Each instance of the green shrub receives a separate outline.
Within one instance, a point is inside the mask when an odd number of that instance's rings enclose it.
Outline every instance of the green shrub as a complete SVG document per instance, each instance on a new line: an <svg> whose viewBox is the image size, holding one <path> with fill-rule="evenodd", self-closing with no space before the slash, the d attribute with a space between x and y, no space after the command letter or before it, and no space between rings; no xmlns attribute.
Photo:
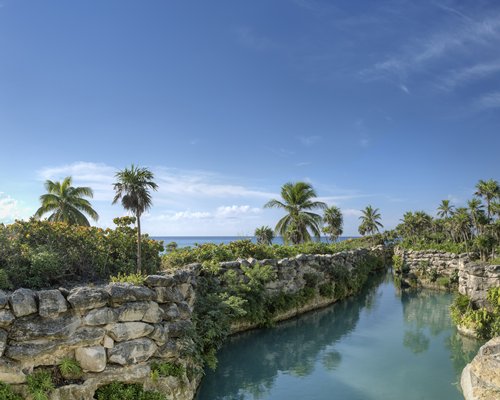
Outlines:
<svg viewBox="0 0 500 400"><path fill-rule="evenodd" d="M444 251L450 253L458 254L465 253L468 251L467 247L465 243L457 243L449 241L434 241L429 238L424 238L416 242L408 240L404 240L397 245L403 249L420 251L425 250L431 250Z"/></svg>
<svg viewBox="0 0 500 400"><path fill-rule="evenodd" d="M154 361L151 365L151 369L153 373L157 372L159 376L164 377L172 376L175 377L180 378L184 375L186 371L184 366L179 364L168 362L163 362L159 363Z"/></svg>
<svg viewBox="0 0 500 400"><path fill-rule="evenodd" d="M438 280L439 275L436 268L431 268L429 271L429 280L432 282L436 282L437 278Z"/></svg>
<svg viewBox="0 0 500 400"><path fill-rule="evenodd" d="M320 278L320 277L318 274L314 273L309 273L309 272L303 274L303 278L305 282L305 286L309 287L314 288L318 285Z"/></svg>
<svg viewBox="0 0 500 400"><path fill-rule="evenodd" d="M9 278L8 274L6 270L0 268L0 289L5 290L9 290L13 288L12 284Z"/></svg>
<svg viewBox="0 0 500 400"><path fill-rule="evenodd" d="M0 382L0 399L5 400L22 400L21 396L13 392L11 387L7 384L2 382Z"/></svg>
<svg viewBox="0 0 500 400"><path fill-rule="evenodd" d="M83 373L81 366L77 360L65 357L63 358L58 366L58 368L63 378L68 379L80 379Z"/></svg>
<svg viewBox="0 0 500 400"><path fill-rule="evenodd" d="M448 288L450 287L450 278L444 276L440 276L442 277L439 277L435 280L436 284L443 287Z"/></svg>
<svg viewBox="0 0 500 400"><path fill-rule="evenodd" d="M55 388L52 377L52 375L49 371L43 370L38 370L27 376L27 384L29 393L37 400L48 400L50 392Z"/></svg>
<svg viewBox="0 0 500 400"><path fill-rule="evenodd" d="M113 382L113 383L100 387L96 392L94 398L98 400L167 400L166 396L158 392L148 391L144 391L142 385L138 384L126 384L119 382Z"/></svg>
<svg viewBox="0 0 500 400"><path fill-rule="evenodd" d="M394 254L392 258L392 262L394 270L397 273L402 273L403 267L403 259L401 256Z"/></svg>
<svg viewBox="0 0 500 400"><path fill-rule="evenodd" d="M334 284L328 283L324 283L319 285L319 293L322 297L329 298L333 298L334 294Z"/></svg>
<svg viewBox="0 0 500 400"><path fill-rule="evenodd" d="M119 273L117 274L119 275L110 277L110 282L115 283L130 283L136 285L143 285L144 283L144 279L148 276L140 273L131 273L127 274L123 273Z"/></svg>

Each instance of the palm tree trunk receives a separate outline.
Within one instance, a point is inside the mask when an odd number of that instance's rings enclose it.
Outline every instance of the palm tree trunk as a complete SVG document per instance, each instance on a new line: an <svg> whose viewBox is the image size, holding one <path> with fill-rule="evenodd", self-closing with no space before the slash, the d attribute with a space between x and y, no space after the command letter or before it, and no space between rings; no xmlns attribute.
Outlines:
<svg viewBox="0 0 500 400"><path fill-rule="evenodd" d="M140 216L137 212L136 216L137 220L137 273L142 273L142 268L141 249L141 229L140 220Z"/></svg>

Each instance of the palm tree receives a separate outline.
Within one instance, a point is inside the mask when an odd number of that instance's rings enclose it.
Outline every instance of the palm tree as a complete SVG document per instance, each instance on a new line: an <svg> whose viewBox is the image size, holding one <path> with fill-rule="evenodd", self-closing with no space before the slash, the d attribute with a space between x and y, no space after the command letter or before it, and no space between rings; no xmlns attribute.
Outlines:
<svg viewBox="0 0 500 400"><path fill-rule="evenodd" d="M500 186L498 182L492 179L488 180L489 181L479 180L476 186L476 190L475 195L485 199L487 207L487 213L488 219L490 219L492 210L491 207L491 203L496 197L500 197Z"/></svg>
<svg viewBox="0 0 500 400"><path fill-rule="evenodd" d="M472 220L472 222L477 234L481 234L480 226L480 222L484 219L484 215L483 206L481 202L478 198L472 198L474 199L468 201L467 203L469 212Z"/></svg>
<svg viewBox="0 0 500 400"><path fill-rule="evenodd" d="M362 221L358 229L358 230L361 235L365 235L366 233L370 234L374 234L379 231L379 228L383 228L383 225L379 221L381 218L381 216L378 209L375 209L370 205L365 208L365 209L361 211L363 215L359 217Z"/></svg>
<svg viewBox="0 0 500 400"><path fill-rule="evenodd" d="M329 236L331 241L334 242L342 235L343 231L343 216L341 211L337 206L332 206L325 209L323 220L325 224L323 228L323 232Z"/></svg>
<svg viewBox="0 0 500 400"><path fill-rule="evenodd" d="M281 194L282 200L273 199L264 205L265 208L283 208L287 213L284 217L279 220L274 230L279 234L282 235L286 243L290 242L296 244L311 240L311 235L308 229L310 229L315 237L320 238L320 232L321 216L310 211L316 209L323 209L328 206L324 203L319 201L315 201L316 193L310 184L303 182L289 183L283 185L281 189Z"/></svg>
<svg viewBox="0 0 500 400"><path fill-rule="evenodd" d="M467 245L468 240L471 238L472 234L471 230L473 226L471 217L468 212L467 208L461 207L456 210L453 216L452 221L452 229L454 230L454 234L455 238L461 238L463 242Z"/></svg>
<svg viewBox="0 0 500 400"><path fill-rule="evenodd" d="M65 222L71 225L91 226L85 214L95 221L99 218L98 214L92 207L89 201L83 197L93 197L93 190L89 187L75 187L71 186L72 182L72 177L67 177L61 182L47 180L44 185L46 189L47 193L40 196L41 207L35 212L35 218L41 218L44 214L52 212L52 214L48 217L48 221L59 222Z"/></svg>
<svg viewBox="0 0 500 400"><path fill-rule="evenodd" d="M141 233L140 216L152 206L152 198L149 189L157 190L158 186L153 180L154 176L152 172L146 168L141 168L137 167L132 164L130 169L126 168L124 170L117 172L115 176L118 182L114 183L115 196L113 200L113 204L117 203L121 198L121 203L124 208L135 215L137 224L137 272L142 273L141 246Z"/></svg>
<svg viewBox="0 0 500 400"><path fill-rule="evenodd" d="M268 226L262 226L258 228L257 227L254 234L256 238L258 244L267 245L271 245L274 238L274 233L272 229Z"/></svg>
<svg viewBox="0 0 500 400"><path fill-rule="evenodd" d="M438 212L437 215L442 218L446 218L450 217L453 213L454 207L450 202L450 200L442 200L441 203L438 208Z"/></svg>

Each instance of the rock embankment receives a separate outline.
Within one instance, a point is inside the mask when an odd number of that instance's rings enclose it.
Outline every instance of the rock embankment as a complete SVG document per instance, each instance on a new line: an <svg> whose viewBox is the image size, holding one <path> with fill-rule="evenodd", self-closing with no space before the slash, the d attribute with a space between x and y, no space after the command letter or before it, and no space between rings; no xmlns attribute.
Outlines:
<svg viewBox="0 0 500 400"><path fill-rule="evenodd" d="M500 399L500 336L492 339L482 346L477 355L464 369L461 376L461 386L466 400L496 400Z"/></svg>

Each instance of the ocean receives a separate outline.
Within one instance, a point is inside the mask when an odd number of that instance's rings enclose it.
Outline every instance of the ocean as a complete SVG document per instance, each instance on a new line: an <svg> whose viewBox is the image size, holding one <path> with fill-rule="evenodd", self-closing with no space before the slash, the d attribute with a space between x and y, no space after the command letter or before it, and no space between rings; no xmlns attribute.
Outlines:
<svg viewBox="0 0 500 400"><path fill-rule="evenodd" d="M152 236L152 238L159 241L163 241L165 245L171 242L176 242L179 248L191 246L191 247L200 244L209 243L222 244L226 244L233 241L240 240L250 240L255 243L256 241L255 236ZM273 240L273 244L283 244L283 240L282 237L278 237ZM341 241L355 237L344 236L346 237L340 237L337 241ZM330 241L325 237L321 237L320 241L326 243Z"/></svg>

